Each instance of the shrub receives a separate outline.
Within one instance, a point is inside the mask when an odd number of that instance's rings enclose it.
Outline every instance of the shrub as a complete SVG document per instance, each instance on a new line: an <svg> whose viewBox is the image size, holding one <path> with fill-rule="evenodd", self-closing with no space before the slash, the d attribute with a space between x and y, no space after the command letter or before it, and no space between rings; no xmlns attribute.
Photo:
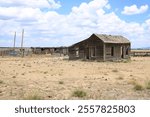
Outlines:
<svg viewBox="0 0 150 117"><path fill-rule="evenodd" d="M127 63L131 62L131 59L127 59L122 61L124 62L122 63Z"/></svg>
<svg viewBox="0 0 150 117"><path fill-rule="evenodd" d="M64 84L64 82L63 81L59 81L59 84Z"/></svg>
<svg viewBox="0 0 150 117"><path fill-rule="evenodd" d="M143 86L139 84L135 84L134 89L137 90L143 90Z"/></svg>
<svg viewBox="0 0 150 117"><path fill-rule="evenodd" d="M86 96L87 95L86 92L85 92L81 90L77 90L73 92L73 96L76 97L77 97L81 98Z"/></svg>
<svg viewBox="0 0 150 117"><path fill-rule="evenodd" d="M44 74L47 74L48 72L49 71L45 71Z"/></svg>
<svg viewBox="0 0 150 117"><path fill-rule="evenodd" d="M12 76L12 78L16 78L16 76Z"/></svg>
<svg viewBox="0 0 150 117"><path fill-rule="evenodd" d="M146 86L147 89L150 89L150 81L149 81Z"/></svg>
<svg viewBox="0 0 150 117"><path fill-rule="evenodd" d="M112 70L112 72L119 72L117 71L119 70L116 69Z"/></svg>
<svg viewBox="0 0 150 117"><path fill-rule="evenodd" d="M0 82L0 84L3 84L4 83L1 79Z"/></svg>

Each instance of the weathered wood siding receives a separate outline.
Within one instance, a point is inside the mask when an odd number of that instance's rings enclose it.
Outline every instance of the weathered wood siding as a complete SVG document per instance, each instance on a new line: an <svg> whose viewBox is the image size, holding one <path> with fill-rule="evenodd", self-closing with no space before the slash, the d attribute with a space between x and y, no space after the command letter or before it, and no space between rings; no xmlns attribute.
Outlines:
<svg viewBox="0 0 150 117"><path fill-rule="evenodd" d="M69 48L69 59L103 59L103 42L95 36L95 37L93 36L88 39L74 45L70 47ZM91 52L94 47L95 54L93 55L95 56L91 56ZM76 54L78 53L79 55Z"/></svg>
<svg viewBox="0 0 150 117"><path fill-rule="evenodd" d="M106 44L106 49L105 47L106 52L105 50L106 54L105 52L106 60L113 60L126 59L130 57L130 44L113 44L109 43L111 44ZM114 48L113 52L113 56L112 53L112 48Z"/></svg>
<svg viewBox="0 0 150 117"><path fill-rule="evenodd" d="M74 46L69 47L69 59L85 59L100 60L104 61L111 60L115 60L126 59L130 57L130 43L104 43L101 39L94 35L93 35L87 39L73 45Z"/></svg>

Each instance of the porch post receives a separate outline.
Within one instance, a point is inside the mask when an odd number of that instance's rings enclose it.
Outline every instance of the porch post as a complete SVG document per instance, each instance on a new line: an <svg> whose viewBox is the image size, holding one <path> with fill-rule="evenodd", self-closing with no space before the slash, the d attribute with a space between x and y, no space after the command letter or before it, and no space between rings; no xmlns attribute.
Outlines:
<svg viewBox="0 0 150 117"><path fill-rule="evenodd" d="M105 49L105 42L103 45L103 60L105 61L106 60L105 55L106 55L105 52L106 52Z"/></svg>

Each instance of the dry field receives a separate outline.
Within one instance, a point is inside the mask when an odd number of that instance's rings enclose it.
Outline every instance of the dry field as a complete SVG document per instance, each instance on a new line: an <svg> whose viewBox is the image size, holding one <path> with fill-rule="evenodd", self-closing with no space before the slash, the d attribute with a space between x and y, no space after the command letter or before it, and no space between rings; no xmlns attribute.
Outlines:
<svg viewBox="0 0 150 117"><path fill-rule="evenodd" d="M150 57L132 57L131 61L121 62L103 62L71 61L65 60L61 57L41 56L36 56L34 57L27 57L23 58L15 57L8 57L0 58L0 99L46 99L50 100L55 99L150 99Z"/></svg>

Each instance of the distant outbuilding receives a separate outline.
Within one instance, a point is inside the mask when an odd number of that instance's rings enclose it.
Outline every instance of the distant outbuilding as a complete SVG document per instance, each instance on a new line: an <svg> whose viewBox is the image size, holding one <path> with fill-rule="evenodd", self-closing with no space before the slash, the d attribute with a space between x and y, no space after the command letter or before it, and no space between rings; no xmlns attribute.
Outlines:
<svg viewBox="0 0 150 117"><path fill-rule="evenodd" d="M129 40L126 38L122 36L111 35L101 34L92 34L89 38L77 43L73 45L68 48L69 54L69 58L70 60L81 59L99 60L105 61L110 60L114 60L129 59L130 57L131 44Z"/></svg>

